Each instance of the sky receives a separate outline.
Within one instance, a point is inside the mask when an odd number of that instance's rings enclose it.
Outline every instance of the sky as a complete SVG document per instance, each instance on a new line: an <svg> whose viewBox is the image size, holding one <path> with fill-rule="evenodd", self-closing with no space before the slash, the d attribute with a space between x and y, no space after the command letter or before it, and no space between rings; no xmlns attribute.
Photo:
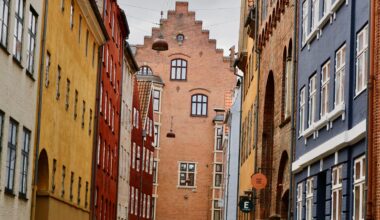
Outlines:
<svg viewBox="0 0 380 220"><path fill-rule="evenodd" d="M227 55L231 46L237 46L238 40L240 16L240 0L181 0L189 2L189 9L196 12L196 20L203 20L203 29L207 29L210 30L210 38L217 39L217 48L224 49L225 55ZM175 6L175 0L118 0L118 4L125 11L130 29L131 32L128 41L131 44L142 44L144 37L151 35L151 27L158 27L160 16L160 11L164 11L164 18L166 18L167 12L169 10L174 10Z"/></svg>

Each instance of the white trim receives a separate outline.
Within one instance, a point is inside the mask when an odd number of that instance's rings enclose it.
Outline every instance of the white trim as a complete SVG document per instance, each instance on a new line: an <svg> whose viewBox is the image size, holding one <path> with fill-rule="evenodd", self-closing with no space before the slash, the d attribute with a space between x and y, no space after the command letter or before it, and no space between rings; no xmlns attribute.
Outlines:
<svg viewBox="0 0 380 220"><path fill-rule="evenodd" d="M366 119L364 119L354 127L352 129L344 131L332 138L318 146L301 156L296 160L292 164L292 172L297 173L303 168L322 158L348 145L353 144L357 142L361 139L365 137L366 129Z"/></svg>

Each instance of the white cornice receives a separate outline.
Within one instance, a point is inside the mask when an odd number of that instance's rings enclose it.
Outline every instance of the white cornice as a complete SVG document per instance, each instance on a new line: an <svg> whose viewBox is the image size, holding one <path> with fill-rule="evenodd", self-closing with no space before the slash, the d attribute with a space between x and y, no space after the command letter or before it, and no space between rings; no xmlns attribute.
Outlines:
<svg viewBox="0 0 380 220"><path fill-rule="evenodd" d="M101 45L106 42L106 36L104 36L101 26L99 23L97 18L91 6L90 1L86 0L77 0L77 2L82 12L88 26L94 37L97 44Z"/></svg>

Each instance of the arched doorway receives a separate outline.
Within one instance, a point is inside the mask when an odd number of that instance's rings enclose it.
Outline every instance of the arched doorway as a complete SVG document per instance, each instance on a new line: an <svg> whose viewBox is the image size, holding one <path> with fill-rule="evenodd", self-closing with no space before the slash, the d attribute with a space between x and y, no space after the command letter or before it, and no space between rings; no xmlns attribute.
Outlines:
<svg viewBox="0 0 380 220"><path fill-rule="evenodd" d="M285 180L288 169L288 159L289 161L288 153L285 151L283 151L281 155L281 157L278 170L277 182L276 201L276 212L280 214L282 219L283 217L283 208L284 191L287 190L284 185L287 181ZM285 218L286 220L286 216L287 210L285 210ZM286 200L285 203L286 205L288 202L288 200Z"/></svg>
<svg viewBox="0 0 380 220"><path fill-rule="evenodd" d="M272 177L273 151L274 119L274 80L272 71L270 71L268 77L265 92L263 123L262 143L261 168L261 172L267 176L268 181L268 185L265 189L261 191L260 201L261 205L261 211L260 213L261 219L269 219L271 203L271 187Z"/></svg>
<svg viewBox="0 0 380 220"><path fill-rule="evenodd" d="M289 190L286 190L281 199L281 205L280 210L281 220L285 220L287 219L287 215L289 206Z"/></svg>
<svg viewBox="0 0 380 220"><path fill-rule="evenodd" d="M49 209L48 205L48 201L49 179L49 174L48 157L45 149L43 149L40 154L38 159L37 180L36 206L35 211L35 219L42 220L48 219Z"/></svg>

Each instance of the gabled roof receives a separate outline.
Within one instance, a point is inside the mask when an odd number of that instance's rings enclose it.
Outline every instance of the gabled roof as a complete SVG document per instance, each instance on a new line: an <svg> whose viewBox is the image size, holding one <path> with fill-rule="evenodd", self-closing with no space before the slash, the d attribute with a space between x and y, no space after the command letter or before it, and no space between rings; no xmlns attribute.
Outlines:
<svg viewBox="0 0 380 220"><path fill-rule="evenodd" d="M149 108L151 101L152 82L148 81L145 81L137 80L139 95L140 110L141 114L142 124L144 128L145 124Z"/></svg>

